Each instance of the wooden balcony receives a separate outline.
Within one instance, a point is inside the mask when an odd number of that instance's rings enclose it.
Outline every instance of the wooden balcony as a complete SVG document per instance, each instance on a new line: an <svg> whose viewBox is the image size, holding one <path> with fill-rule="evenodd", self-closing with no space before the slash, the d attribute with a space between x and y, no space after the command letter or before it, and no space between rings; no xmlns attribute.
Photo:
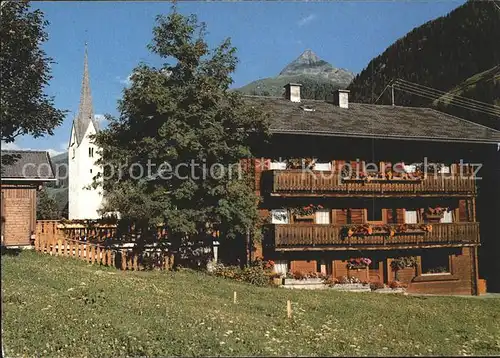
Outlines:
<svg viewBox="0 0 500 358"><path fill-rule="evenodd" d="M268 244L278 251L309 251L332 250L382 250L401 249L464 246L473 246L479 244L479 223L446 223L441 224L433 224L430 232L416 230L412 231L397 233L392 237L384 233L375 233L363 236L355 235L348 237L344 235L346 225L293 224L287 224L271 225L270 233Z"/></svg>
<svg viewBox="0 0 500 358"><path fill-rule="evenodd" d="M274 196L321 196L344 197L361 197L375 194L382 197L427 196L431 197L450 196L476 196L476 188L475 181L471 178L455 176L451 177L430 175L426 179L406 180L402 179L398 180L374 179L370 181L362 180L347 180L340 178L338 172L322 172L318 171L310 172L291 169L293 170L270 170L262 173L262 192Z"/></svg>

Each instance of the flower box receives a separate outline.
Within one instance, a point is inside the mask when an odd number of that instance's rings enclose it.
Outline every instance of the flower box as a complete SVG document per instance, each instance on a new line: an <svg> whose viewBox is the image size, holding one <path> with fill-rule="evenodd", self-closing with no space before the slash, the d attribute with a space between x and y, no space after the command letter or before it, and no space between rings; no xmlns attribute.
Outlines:
<svg viewBox="0 0 500 358"><path fill-rule="evenodd" d="M277 286L282 285L283 283L283 278L279 277L275 277L274 279L273 277L273 284Z"/></svg>
<svg viewBox="0 0 500 358"><path fill-rule="evenodd" d="M329 289L337 291L354 292L371 292L370 286L359 283L355 283L353 284L336 284L330 287Z"/></svg>
<svg viewBox="0 0 500 358"><path fill-rule="evenodd" d="M301 285L318 284L322 284L323 282L324 281L320 278L309 278L301 280L297 279L289 278L285 278L284 281L284 285Z"/></svg>
<svg viewBox="0 0 500 358"><path fill-rule="evenodd" d="M304 215L297 214L293 217L297 220L314 220L314 214L310 214Z"/></svg>
<svg viewBox="0 0 500 358"><path fill-rule="evenodd" d="M425 217L428 219L440 219L444 217L444 213L440 214L425 214Z"/></svg>

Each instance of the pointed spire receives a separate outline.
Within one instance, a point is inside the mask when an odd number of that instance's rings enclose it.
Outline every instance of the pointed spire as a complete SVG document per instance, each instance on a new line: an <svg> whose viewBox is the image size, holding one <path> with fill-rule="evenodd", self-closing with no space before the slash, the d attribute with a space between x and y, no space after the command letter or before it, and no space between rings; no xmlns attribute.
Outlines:
<svg viewBox="0 0 500 358"><path fill-rule="evenodd" d="M94 116L92 98L91 94L89 73L88 64L88 57L87 42L85 42L84 63L84 69L81 90L81 94L79 108L77 116L75 120L75 125L77 144L79 145L84 136L87 129L90 123L93 123L97 131L96 121L95 123Z"/></svg>

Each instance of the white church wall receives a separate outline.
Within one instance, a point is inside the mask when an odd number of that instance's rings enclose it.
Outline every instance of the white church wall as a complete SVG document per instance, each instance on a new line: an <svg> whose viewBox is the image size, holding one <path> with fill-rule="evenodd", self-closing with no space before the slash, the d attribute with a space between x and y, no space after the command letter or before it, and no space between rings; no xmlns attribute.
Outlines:
<svg viewBox="0 0 500 358"><path fill-rule="evenodd" d="M69 197L70 203L69 214L69 218L81 220L86 219L97 219L101 217L98 212L102 204L102 188L88 188L93 182L94 176L101 171L101 167L94 163L99 159L97 146L90 141L90 136L96 133L94 126L91 122L80 144L76 149L73 164L73 171L70 163L70 190ZM93 149L91 157L88 149Z"/></svg>

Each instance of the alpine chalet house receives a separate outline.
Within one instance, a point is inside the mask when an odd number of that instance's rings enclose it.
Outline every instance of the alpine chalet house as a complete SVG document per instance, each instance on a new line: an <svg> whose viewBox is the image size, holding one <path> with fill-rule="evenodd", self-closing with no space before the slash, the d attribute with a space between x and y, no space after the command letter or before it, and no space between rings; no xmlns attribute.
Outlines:
<svg viewBox="0 0 500 358"><path fill-rule="evenodd" d="M1 176L1 230L2 246L30 246L36 229L36 197L37 191L44 182L55 181L55 177L52 164L48 153L44 151L25 151L3 150L1 152L2 161Z"/></svg>
<svg viewBox="0 0 500 358"><path fill-rule="evenodd" d="M256 192L262 197L260 211L266 221L262 245L256 245L254 254L274 261L277 272L306 274L321 273L335 277L356 277L362 282L398 283L408 286L408 292L458 294L478 294L484 290L485 281L478 277L478 249L480 245L480 226L477 215L479 205L487 219L488 198L498 194L498 184L492 178L498 158L497 146L500 141L500 132L429 108L422 108L349 103L349 90L338 90L329 101L305 100L300 98L300 84L287 84L284 98L245 96L248 104L261 108L270 114L272 138L260 154L263 158L254 160ZM483 176L480 186L484 202L477 204L478 184L473 174L479 168L478 176Z"/></svg>

